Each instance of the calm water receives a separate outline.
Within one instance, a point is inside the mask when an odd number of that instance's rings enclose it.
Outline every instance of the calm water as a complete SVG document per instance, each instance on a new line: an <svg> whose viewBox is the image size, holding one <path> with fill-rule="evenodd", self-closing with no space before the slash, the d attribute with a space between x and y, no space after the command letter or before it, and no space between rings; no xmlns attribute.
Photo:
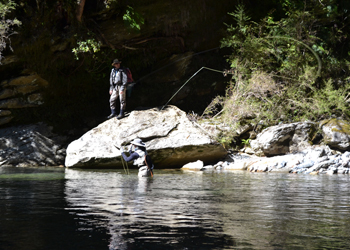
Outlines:
<svg viewBox="0 0 350 250"><path fill-rule="evenodd" d="M323 175L319 176L238 172L186 172L179 170L156 170L154 178L139 178L134 170L130 175L125 175L123 170L84 170L29 168L2 168L0 170L0 249L13 250L28 249L348 249L350 245L350 195L349 176L339 175Z"/></svg>

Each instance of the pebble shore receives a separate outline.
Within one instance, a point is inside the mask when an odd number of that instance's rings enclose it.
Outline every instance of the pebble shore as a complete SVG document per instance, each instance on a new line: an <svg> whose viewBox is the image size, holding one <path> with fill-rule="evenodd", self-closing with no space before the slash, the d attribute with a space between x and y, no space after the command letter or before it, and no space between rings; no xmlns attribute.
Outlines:
<svg viewBox="0 0 350 250"><path fill-rule="evenodd" d="M220 161L214 165L204 165L202 161L192 162L183 166L182 169L189 170L209 171L232 170L244 170L252 172L280 172L296 174L350 174L350 152L340 152L331 150L328 146L314 146L316 147L311 147L301 152L271 157L261 157L239 153L230 153L224 160Z"/></svg>

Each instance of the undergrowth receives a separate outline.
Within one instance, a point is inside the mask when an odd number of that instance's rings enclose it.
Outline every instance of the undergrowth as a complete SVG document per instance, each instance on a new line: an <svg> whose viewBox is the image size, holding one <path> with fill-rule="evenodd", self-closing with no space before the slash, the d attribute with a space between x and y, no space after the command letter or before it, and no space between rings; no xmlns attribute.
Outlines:
<svg viewBox="0 0 350 250"><path fill-rule="evenodd" d="M235 139L233 131L247 123L255 124L275 125L282 122L287 123L302 121L317 121L334 116L348 119L350 115L349 108L350 95L349 66L349 42L346 34L348 27L342 22L347 22L347 9L334 8L334 4L331 0L321 3L317 1L309 3L302 1L297 5L289 4L289 1L281 1L284 8L284 17L276 21L272 12L258 22L252 21L243 5L239 5L234 13L229 13L233 18L236 25L227 25L227 37L222 40L222 47L230 47L233 53L228 56L228 61L231 66L232 78L227 88L226 97L216 97L205 111L205 115L213 117L230 126L231 130L223 133L219 136L218 140L227 146Z"/></svg>

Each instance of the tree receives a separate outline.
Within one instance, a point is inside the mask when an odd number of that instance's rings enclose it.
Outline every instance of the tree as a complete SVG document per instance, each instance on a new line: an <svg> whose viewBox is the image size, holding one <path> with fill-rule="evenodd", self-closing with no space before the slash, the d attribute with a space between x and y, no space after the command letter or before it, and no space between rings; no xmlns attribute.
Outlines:
<svg viewBox="0 0 350 250"><path fill-rule="evenodd" d="M10 0L6 2L4 1L0 2L0 64L3 57L2 54L5 49L6 49L7 45L12 50L10 43L11 41L9 37L14 34L17 32L13 31L13 26L17 26L21 25L21 22L15 18L13 19L6 19L6 15L10 13L11 11L15 9L16 5L15 1Z"/></svg>
<svg viewBox="0 0 350 250"><path fill-rule="evenodd" d="M77 19L80 23L82 21L82 17L84 9L85 4L85 0L80 0L79 2L78 0L77 13Z"/></svg>

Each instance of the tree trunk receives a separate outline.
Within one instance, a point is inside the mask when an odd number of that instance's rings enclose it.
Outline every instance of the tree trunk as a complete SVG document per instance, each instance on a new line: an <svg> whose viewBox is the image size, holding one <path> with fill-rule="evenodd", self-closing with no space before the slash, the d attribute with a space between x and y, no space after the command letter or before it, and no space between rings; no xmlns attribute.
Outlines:
<svg viewBox="0 0 350 250"><path fill-rule="evenodd" d="M77 20L80 22L82 22L82 17L84 9L85 4L85 0L80 0L77 7Z"/></svg>

